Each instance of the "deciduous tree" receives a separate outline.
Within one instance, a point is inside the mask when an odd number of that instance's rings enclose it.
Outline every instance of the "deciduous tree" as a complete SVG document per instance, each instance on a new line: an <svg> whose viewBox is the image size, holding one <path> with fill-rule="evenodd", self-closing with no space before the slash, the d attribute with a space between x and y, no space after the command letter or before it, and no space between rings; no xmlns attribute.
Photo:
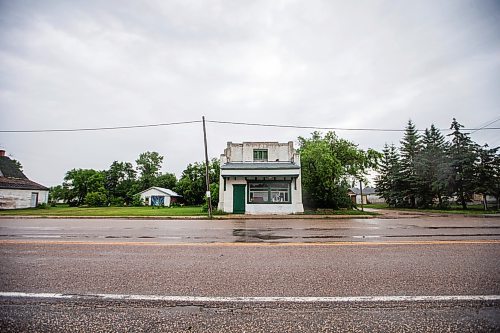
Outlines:
<svg viewBox="0 0 500 333"><path fill-rule="evenodd" d="M63 185L66 190L66 201L72 205L80 205L84 203L85 198L88 193L95 192L105 193L105 177L104 172L91 169L72 169L66 173Z"/></svg>
<svg viewBox="0 0 500 333"><path fill-rule="evenodd" d="M353 143L344 139L338 138L334 132L328 132L324 137L318 132L313 132L311 138L307 138L299 137L299 150L301 158L302 174L302 184L304 191L304 199L305 203L313 207L330 208L337 209L341 207L351 207L352 203L347 194L350 179L354 178L359 179L364 179L365 171L371 167L375 166L379 154L372 149L366 152L360 149Z"/></svg>
<svg viewBox="0 0 500 333"><path fill-rule="evenodd" d="M139 182L140 186L139 190L141 191L153 186L157 177L160 176L160 171L163 161L163 157L157 152L151 152L147 151L139 155L139 157L136 161L137 167L138 172L139 170Z"/></svg>

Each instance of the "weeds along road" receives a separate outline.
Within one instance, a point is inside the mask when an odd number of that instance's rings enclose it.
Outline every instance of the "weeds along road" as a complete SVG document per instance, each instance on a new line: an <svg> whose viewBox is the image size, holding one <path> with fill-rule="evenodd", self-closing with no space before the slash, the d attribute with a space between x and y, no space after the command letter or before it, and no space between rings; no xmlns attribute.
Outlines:
<svg viewBox="0 0 500 333"><path fill-rule="evenodd" d="M0 331L107 331L157 331L216 332L225 330L267 332L300 331L474 331L500 331L500 223L499 219L445 218L371 220L178 221L124 220L18 220L0 219Z"/></svg>

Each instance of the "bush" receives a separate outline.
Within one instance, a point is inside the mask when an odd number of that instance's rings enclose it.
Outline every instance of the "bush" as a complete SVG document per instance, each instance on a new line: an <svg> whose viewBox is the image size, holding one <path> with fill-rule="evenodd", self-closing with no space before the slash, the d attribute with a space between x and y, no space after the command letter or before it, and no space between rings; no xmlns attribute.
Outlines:
<svg viewBox="0 0 500 333"><path fill-rule="evenodd" d="M89 192L85 197L85 204L92 207L100 207L105 206L107 202L107 198L105 194L100 192Z"/></svg>
<svg viewBox="0 0 500 333"><path fill-rule="evenodd" d="M45 209L49 208L47 204L45 203L41 203L37 205L37 208L41 209Z"/></svg>
<svg viewBox="0 0 500 333"><path fill-rule="evenodd" d="M125 205L125 200L121 197L113 197L110 201L110 205L113 206L120 207Z"/></svg>
<svg viewBox="0 0 500 333"><path fill-rule="evenodd" d="M139 194L135 194L134 196L133 194L131 205L135 207L137 207L144 206L144 202Z"/></svg>

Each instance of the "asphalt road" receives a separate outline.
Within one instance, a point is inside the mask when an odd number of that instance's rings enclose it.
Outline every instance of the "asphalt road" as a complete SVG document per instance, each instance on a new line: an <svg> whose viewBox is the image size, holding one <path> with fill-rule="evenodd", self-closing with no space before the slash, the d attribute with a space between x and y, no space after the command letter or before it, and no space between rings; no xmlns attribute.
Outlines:
<svg viewBox="0 0 500 333"><path fill-rule="evenodd" d="M373 240L377 241L410 240L414 239L425 240L474 239L500 239L500 218L430 217L415 217L411 218L387 219L380 218L368 219L333 219L247 220L170 220L94 219L0 219L0 240L17 239L36 239L82 241L131 241L173 243L254 242L319 242Z"/></svg>
<svg viewBox="0 0 500 333"><path fill-rule="evenodd" d="M488 218L414 218L390 220L379 219L357 220L283 220L205 221L0 219L0 332L52 331L209 332L232 331L263 332L330 332L334 331L425 332L447 331L458 332L500 332L500 296L491 300L439 298L435 296L457 296L500 295L500 220ZM150 299L142 296L177 296L181 299ZM40 293L55 293L72 296L61 298L40 295ZM6 292L34 293L20 297L8 296ZM392 296L409 296L407 300L392 300ZM251 299L247 297L271 297L275 300ZM363 300L364 296L381 296L374 300ZM428 300L419 300L412 296L431 296ZM190 296L207 299L183 299ZM130 299L130 295L139 295L138 299ZM303 297L319 297L309 301Z"/></svg>

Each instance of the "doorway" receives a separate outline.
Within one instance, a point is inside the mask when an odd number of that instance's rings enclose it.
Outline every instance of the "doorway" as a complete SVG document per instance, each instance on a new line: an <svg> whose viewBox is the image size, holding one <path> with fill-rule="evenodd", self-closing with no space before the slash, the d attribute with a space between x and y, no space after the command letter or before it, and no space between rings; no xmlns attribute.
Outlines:
<svg viewBox="0 0 500 333"><path fill-rule="evenodd" d="M233 185L233 213L238 214L244 214L245 212L245 189L246 185L242 184L236 184L238 185Z"/></svg>

